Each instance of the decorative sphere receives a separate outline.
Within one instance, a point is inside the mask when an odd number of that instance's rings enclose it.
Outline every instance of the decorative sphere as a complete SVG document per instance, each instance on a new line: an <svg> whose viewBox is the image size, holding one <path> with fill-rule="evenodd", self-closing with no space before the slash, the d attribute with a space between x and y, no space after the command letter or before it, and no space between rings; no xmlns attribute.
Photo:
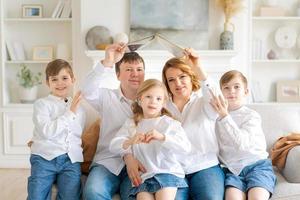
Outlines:
<svg viewBox="0 0 300 200"><path fill-rule="evenodd" d="M113 39L114 43L122 43L127 44L129 40L127 34L125 33L117 33L114 37Z"/></svg>

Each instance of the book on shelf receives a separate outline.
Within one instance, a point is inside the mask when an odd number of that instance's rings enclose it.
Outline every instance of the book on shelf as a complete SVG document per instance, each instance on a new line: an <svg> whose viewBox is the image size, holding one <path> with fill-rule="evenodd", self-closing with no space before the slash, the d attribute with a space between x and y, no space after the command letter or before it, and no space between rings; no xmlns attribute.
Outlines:
<svg viewBox="0 0 300 200"><path fill-rule="evenodd" d="M69 18L71 15L71 0L59 0L55 8L52 13L51 17L54 18Z"/></svg>
<svg viewBox="0 0 300 200"><path fill-rule="evenodd" d="M6 59L14 61L15 60L26 60L25 51L22 43L21 42L13 41L14 42L10 41L6 41L6 46L8 54L8 58Z"/></svg>
<svg viewBox="0 0 300 200"><path fill-rule="evenodd" d="M169 40L164 36L163 36L160 34L156 33L156 34L128 43L127 46L130 51L135 51L139 49L143 49L145 47L149 44L155 41L162 45L162 46L176 57L180 57L184 56L184 48Z"/></svg>
<svg viewBox="0 0 300 200"><path fill-rule="evenodd" d="M71 9L72 4L71 6L71 0L64 0L64 6L62 12L60 16L60 18L70 18L72 7Z"/></svg>
<svg viewBox="0 0 300 200"><path fill-rule="evenodd" d="M6 41L6 45L7 53L8 57L7 55L7 60L16 60L16 55L14 50L13 45L10 41Z"/></svg>
<svg viewBox="0 0 300 200"><path fill-rule="evenodd" d="M252 100L254 103L257 102L262 102L262 95L260 83L257 81L253 81L252 84L251 92Z"/></svg>
<svg viewBox="0 0 300 200"><path fill-rule="evenodd" d="M15 41L14 43L13 41L13 45L17 60L26 60L26 57L24 47L22 42Z"/></svg>

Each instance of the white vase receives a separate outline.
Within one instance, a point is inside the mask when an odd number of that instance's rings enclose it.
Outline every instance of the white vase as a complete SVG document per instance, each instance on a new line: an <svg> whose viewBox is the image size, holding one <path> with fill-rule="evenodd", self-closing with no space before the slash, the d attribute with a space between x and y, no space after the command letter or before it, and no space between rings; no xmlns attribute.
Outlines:
<svg viewBox="0 0 300 200"><path fill-rule="evenodd" d="M21 103L33 103L37 98L37 94L38 88L39 87L35 86L31 88L25 88L20 86L19 89L19 94Z"/></svg>

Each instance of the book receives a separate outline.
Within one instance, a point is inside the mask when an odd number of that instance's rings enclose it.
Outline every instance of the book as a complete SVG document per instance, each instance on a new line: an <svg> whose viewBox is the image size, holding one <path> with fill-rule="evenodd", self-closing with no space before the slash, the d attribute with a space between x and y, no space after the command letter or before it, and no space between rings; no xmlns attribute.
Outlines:
<svg viewBox="0 0 300 200"><path fill-rule="evenodd" d="M131 42L127 44L128 49L131 51L135 51L141 49L145 47L152 42L156 41L159 43L171 53L176 57L178 57L179 58L184 56L184 48L169 40L164 36L163 36L160 34L156 33L156 34L134 41Z"/></svg>
<svg viewBox="0 0 300 200"><path fill-rule="evenodd" d="M61 0L59 0L54 10L53 11L52 16L50 17L55 18L57 18L58 14L59 11L62 10L62 9L64 5L63 1Z"/></svg>
<svg viewBox="0 0 300 200"><path fill-rule="evenodd" d="M71 0L65 0L63 9L60 17L63 18L69 18L71 14Z"/></svg>
<svg viewBox="0 0 300 200"><path fill-rule="evenodd" d="M6 46L8 54L8 58L6 59L11 60L17 60L15 50L14 51L13 43L10 41L6 41Z"/></svg>
<svg viewBox="0 0 300 200"><path fill-rule="evenodd" d="M16 60L26 60L26 57L24 47L22 42L15 42L17 41L13 42L13 46L16 57Z"/></svg>

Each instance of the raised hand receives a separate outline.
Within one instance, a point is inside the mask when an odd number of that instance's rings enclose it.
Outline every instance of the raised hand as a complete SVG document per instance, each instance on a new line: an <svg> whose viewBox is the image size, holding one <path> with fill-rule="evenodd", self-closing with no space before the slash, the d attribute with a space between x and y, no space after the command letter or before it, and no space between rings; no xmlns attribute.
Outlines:
<svg viewBox="0 0 300 200"><path fill-rule="evenodd" d="M81 91L78 91L73 98L73 100L71 104L70 109L73 113L76 113L78 107L81 101L82 97Z"/></svg>
<svg viewBox="0 0 300 200"><path fill-rule="evenodd" d="M144 142L147 143L148 143L153 140L164 141L165 139L165 135L161 133L154 129L150 131L145 134L145 138Z"/></svg>
<svg viewBox="0 0 300 200"><path fill-rule="evenodd" d="M190 48L185 48L184 51L185 57L184 57L188 65L189 65L199 78L201 80L205 80L207 79L207 75L205 71L203 69L199 60L199 56L195 51L194 49Z"/></svg>
<svg viewBox="0 0 300 200"><path fill-rule="evenodd" d="M228 115L228 101L225 99L224 99L223 95L217 95L219 96L214 95L214 93L210 90L209 90L212 97L210 101L210 105L212 105L212 106L217 113L219 114L220 118L223 118Z"/></svg>
<svg viewBox="0 0 300 200"><path fill-rule="evenodd" d="M102 64L106 67L113 67L113 65L119 61L120 61L124 54L126 49L126 45L122 43L118 43L116 44L112 44L107 46L105 50L105 58L106 59L102 60Z"/></svg>

